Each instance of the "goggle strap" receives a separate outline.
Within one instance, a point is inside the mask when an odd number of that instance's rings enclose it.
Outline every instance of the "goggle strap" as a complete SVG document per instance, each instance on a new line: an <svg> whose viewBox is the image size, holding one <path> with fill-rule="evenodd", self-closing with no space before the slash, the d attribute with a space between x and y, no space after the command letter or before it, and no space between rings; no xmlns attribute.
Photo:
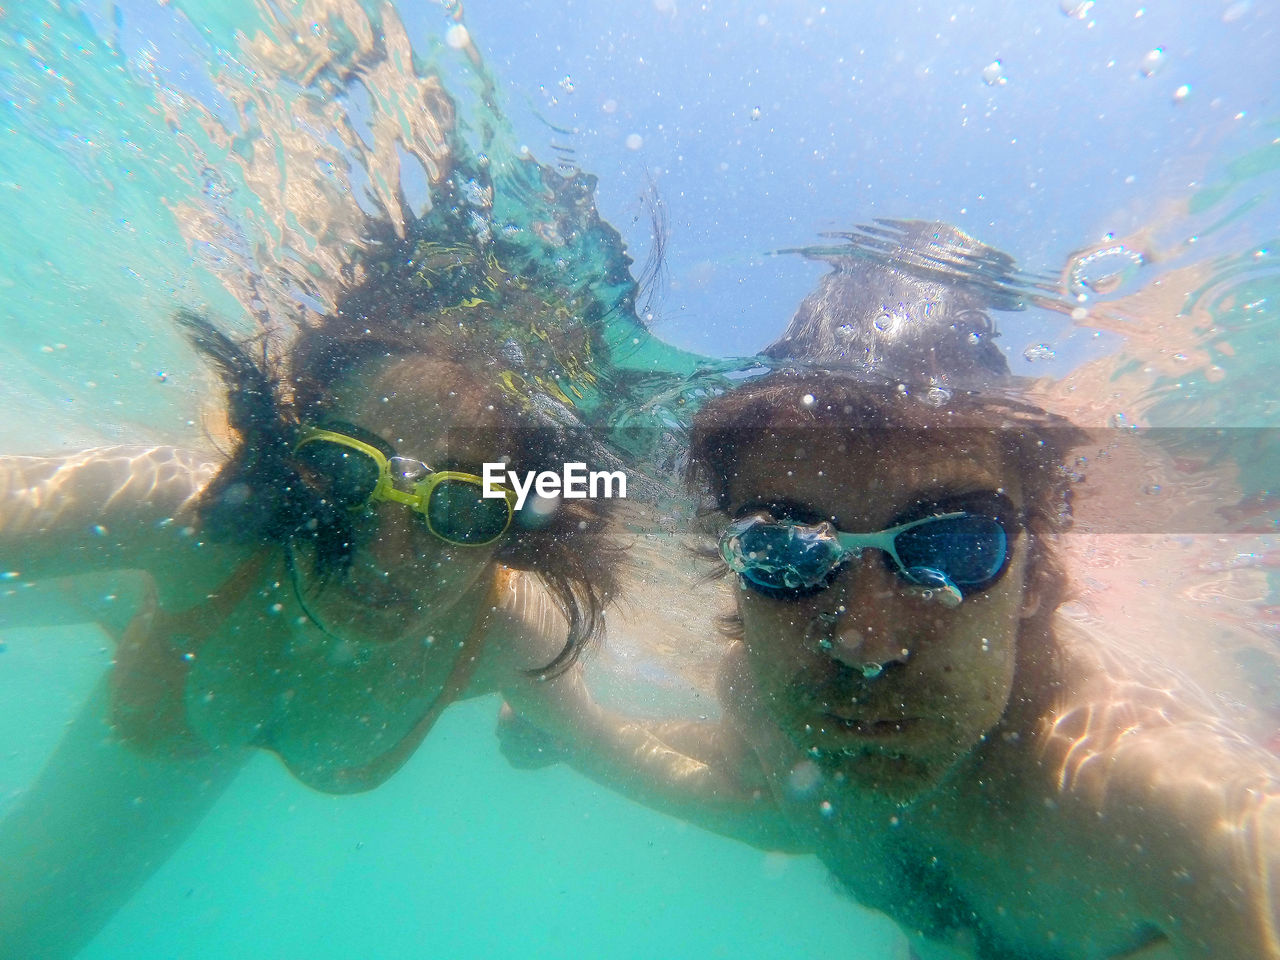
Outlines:
<svg viewBox="0 0 1280 960"><path fill-rule="evenodd" d="M836 531L836 539L847 555L859 556L864 549L871 548L880 550L893 559L894 563L905 573L905 568L896 549L896 540L899 535L914 528L940 521L956 519L966 516L965 510L921 518L877 532L861 534Z"/></svg>

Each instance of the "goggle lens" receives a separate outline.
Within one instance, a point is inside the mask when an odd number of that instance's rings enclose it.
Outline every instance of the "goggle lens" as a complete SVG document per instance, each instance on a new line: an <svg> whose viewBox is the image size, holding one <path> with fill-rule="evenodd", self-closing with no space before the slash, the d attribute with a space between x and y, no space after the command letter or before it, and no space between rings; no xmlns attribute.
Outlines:
<svg viewBox="0 0 1280 960"><path fill-rule="evenodd" d="M481 486L471 481L457 478L446 478L439 481L431 491L427 504L426 516L431 530L442 539L459 545L483 545L496 539L506 530L511 518L511 506L506 498L483 498Z"/></svg>
<svg viewBox="0 0 1280 960"><path fill-rule="evenodd" d="M931 520L899 533L893 543L903 566L908 570L919 569L938 571L958 587L974 590L990 584L1001 572L1008 554L1008 538L1003 526L994 518L966 513L959 517Z"/></svg>
<svg viewBox="0 0 1280 960"><path fill-rule="evenodd" d="M369 499L377 486L380 475L380 465L366 453L325 440L314 440L297 449L296 456L304 481L329 501L339 506L354 509L364 505Z"/></svg>
<svg viewBox="0 0 1280 960"><path fill-rule="evenodd" d="M816 532L819 528L790 524L762 522L759 518L749 518L730 525L721 540L721 553L729 566L753 584L771 591L809 591L824 586L842 561L844 552L837 542Z"/></svg>

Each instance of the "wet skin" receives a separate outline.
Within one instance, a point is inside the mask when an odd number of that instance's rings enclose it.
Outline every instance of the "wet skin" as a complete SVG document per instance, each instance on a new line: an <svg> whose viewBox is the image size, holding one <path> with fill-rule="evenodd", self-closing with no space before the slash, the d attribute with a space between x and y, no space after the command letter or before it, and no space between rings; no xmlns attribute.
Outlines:
<svg viewBox="0 0 1280 960"><path fill-rule="evenodd" d="M1011 559L1001 579L949 608L894 574L878 551L868 551L841 570L827 590L794 600L772 598L746 588L738 594L744 638L726 660L720 686L730 724L758 762L781 814L800 841L815 851L856 899L897 919L924 958L1027 956L1052 960L1175 956L1159 931L1169 916L1190 916L1184 903L1172 911L1166 878L1202 857L1198 837L1180 832L1143 765L1110 767L1110 793L1064 788L1058 776L1061 745L1047 736L1062 701L1088 702L1111 695L1092 660L1067 655L1034 617L1040 604L1027 586L1029 534L1011 532ZM880 531L917 505L975 492L999 492L1020 509L1024 491L993 440L949 433L946 445L907 434L872 445L832 429L803 436L767 436L740 446L729 488L731 516L776 501L808 523L825 518L846 532ZM1191 925L1199 932L1216 928L1204 920ZM1179 957L1218 956L1188 950ZM1220 956L1250 956L1237 948Z"/></svg>
<svg viewBox="0 0 1280 960"><path fill-rule="evenodd" d="M746 665L770 718L794 746L810 753L825 770L842 773L849 782L904 800L935 783L997 723L1006 708L1013 682L1016 638L1021 619L1035 607L1024 594L1026 537L1010 530L1012 560L997 583L950 608L892 572L879 551L869 550L848 562L825 591L796 599L778 599L747 589L740 594ZM911 507L960 495L998 491L1020 508L1021 484L1003 475L1002 455L995 442L979 436L964 438L943 457L906 436L872 451L843 433L817 431L803 437L761 437L739 448L738 471L729 484L731 514L775 502L809 520L828 519L842 532L879 531Z"/></svg>

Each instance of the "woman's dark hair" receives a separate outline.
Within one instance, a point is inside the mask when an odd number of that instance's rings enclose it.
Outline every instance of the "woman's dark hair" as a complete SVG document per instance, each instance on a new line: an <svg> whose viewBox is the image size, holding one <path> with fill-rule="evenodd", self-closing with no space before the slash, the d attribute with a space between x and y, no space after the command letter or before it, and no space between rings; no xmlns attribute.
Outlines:
<svg viewBox="0 0 1280 960"><path fill-rule="evenodd" d="M346 575L357 539L356 516L344 505L331 502L302 479L294 453L303 428L334 420L334 389L369 362L412 358L456 393L456 409L468 413L483 410L487 436L510 457L509 469L542 471L585 459L583 435L537 416L534 406L520 403L497 386L499 371L486 383L485 369L494 365L483 344L439 324L371 324L368 316L337 312L303 331L284 356L274 356L267 339L234 340L198 313L182 312L177 318L198 350L215 365L227 390L228 424L237 438L228 460L202 495L198 510L204 534L216 541L282 545L290 559L295 548L309 545L322 581ZM536 573L570 621L566 644L550 664L530 673L552 675L567 669L602 628L602 607L613 591L612 558L603 533L606 520L600 500L565 500L535 528L513 523L494 557L503 564Z"/></svg>
<svg viewBox="0 0 1280 960"><path fill-rule="evenodd" d="M1066 585L1059 560L1050 547L1052 535L1070 526L1070 476L1062 467L1067 452L1083 440L1084 434L1066 420L994 391L982 394L957 392L947 397L914 394L898 383L833 372L775 372L711 400L695 417L690 440L690 481L711 492L721 510L729 507L729 484L739 467L740 448L763 437L813 430L842 430L855 435L896 432L937 448L942 456L951 444L946 435L949 431L983 432L996 439L1024 486L1024 522L1030 538L1028 586L1041 601L1038 616L1047 619L1065 598Z"/></svg>

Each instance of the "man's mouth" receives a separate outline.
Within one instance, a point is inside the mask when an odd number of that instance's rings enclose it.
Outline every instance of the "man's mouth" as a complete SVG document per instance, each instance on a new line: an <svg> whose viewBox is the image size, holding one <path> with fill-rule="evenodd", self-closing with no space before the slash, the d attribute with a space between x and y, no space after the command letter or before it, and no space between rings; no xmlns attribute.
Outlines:
<svg viewBox="0 0 1280 960"><path fill-rule="evenodd" d="M880 740L894 738L908 734L917 729L920 723L920 718L881 719L843 716L831 713L823 713L823 719L829 723L828 729L845 732L860 738Z"/></svg>

